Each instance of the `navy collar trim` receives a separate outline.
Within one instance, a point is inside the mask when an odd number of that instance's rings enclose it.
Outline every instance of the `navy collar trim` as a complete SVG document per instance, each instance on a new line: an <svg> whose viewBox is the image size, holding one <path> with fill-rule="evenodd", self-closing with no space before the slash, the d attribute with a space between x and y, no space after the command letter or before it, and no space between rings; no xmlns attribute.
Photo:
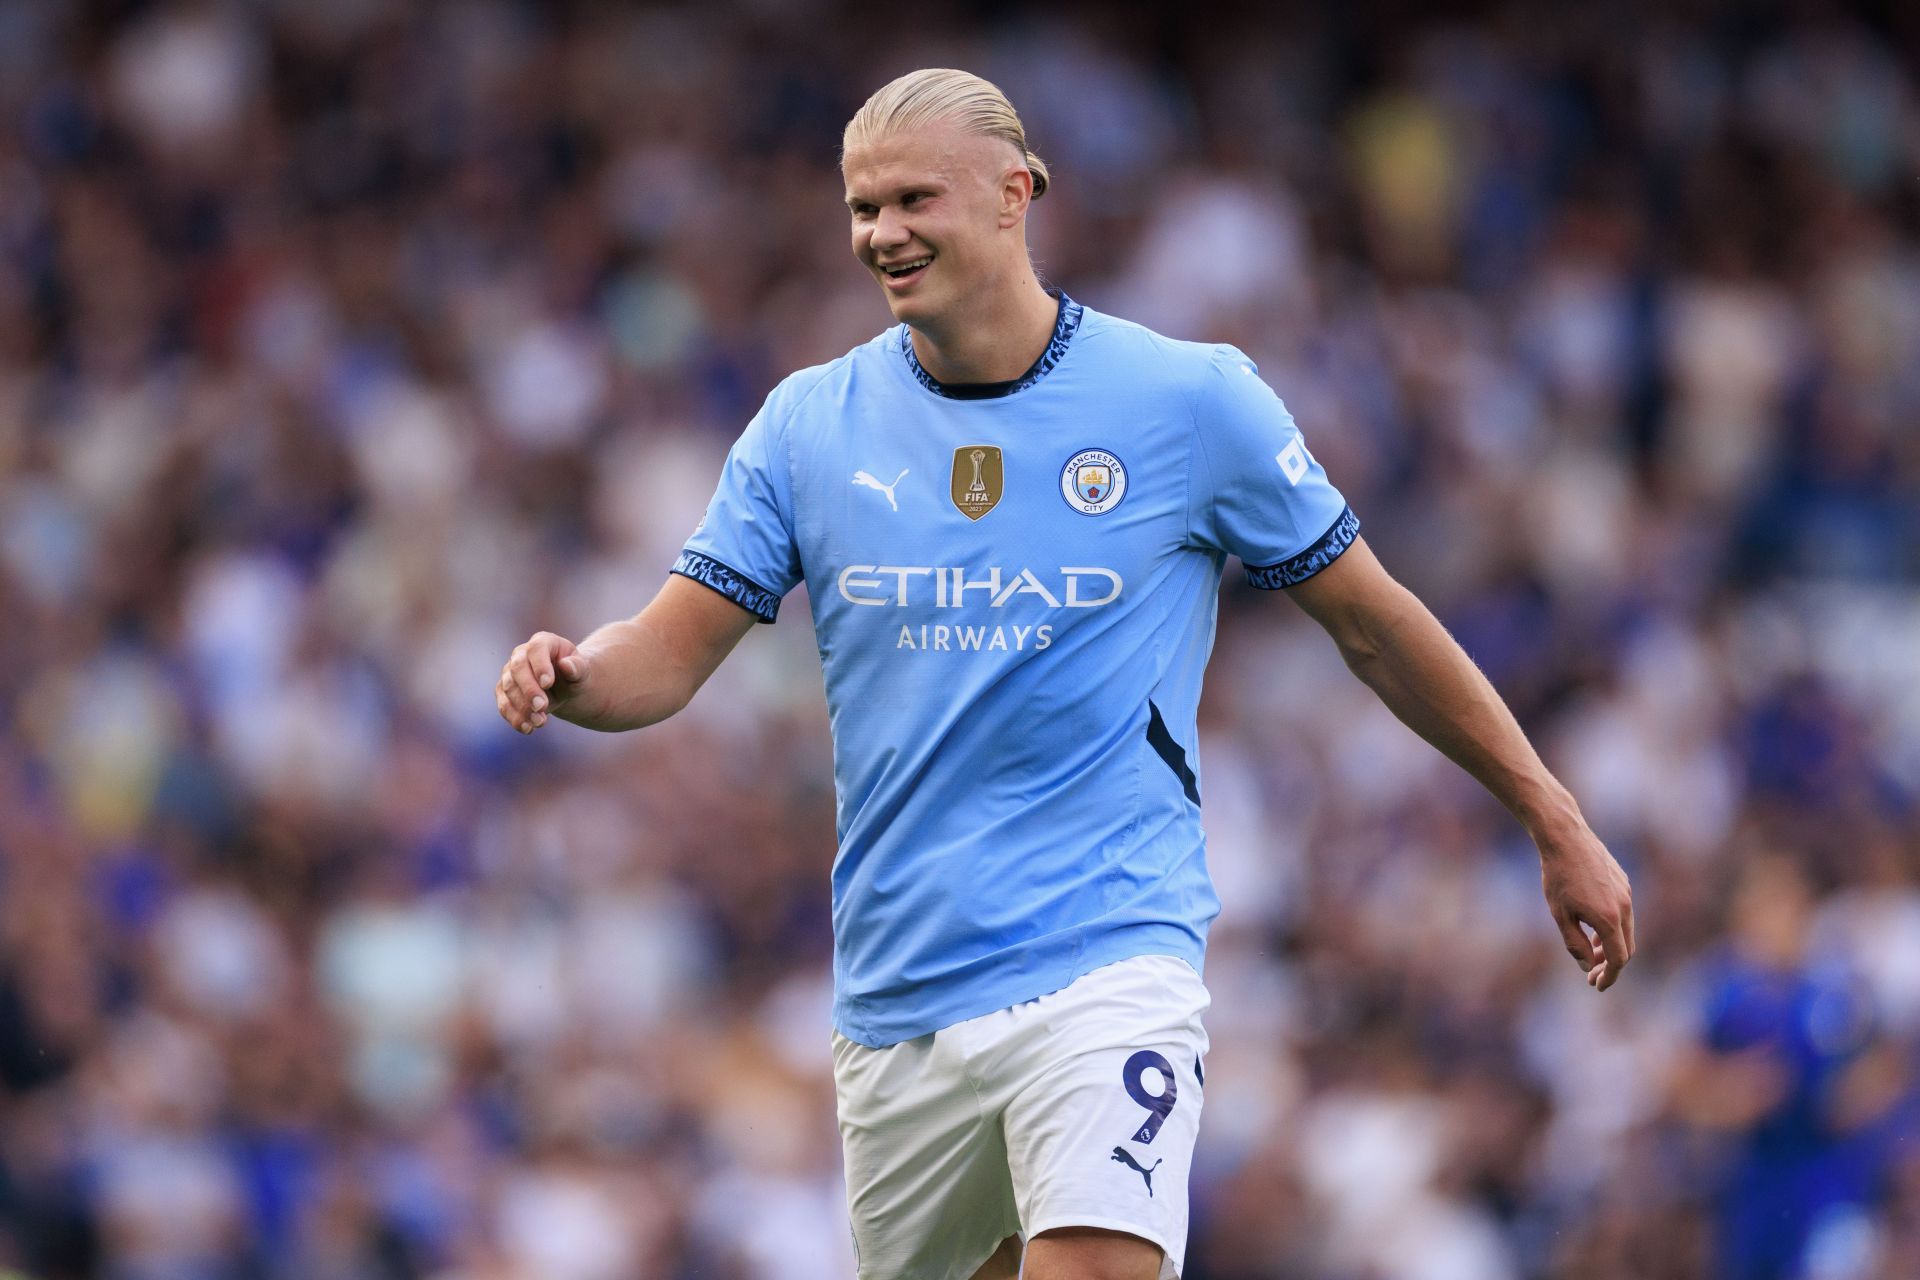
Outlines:
<svg viewBox="0 0 1920 1280"><path fill-rule="evenodd" d="M1046 349L1029 369L1017 380L989 383L941 383L923 368L913 348L910 328L903 324L900 330L900 346L912 375L929 391L946 398L961 400L973 400L998 398L1014 394L1035 384L1055 367L1063 357L1083 318L1084 308L1062 291L1058 294L1059 310L1053 333Z"/></svg>

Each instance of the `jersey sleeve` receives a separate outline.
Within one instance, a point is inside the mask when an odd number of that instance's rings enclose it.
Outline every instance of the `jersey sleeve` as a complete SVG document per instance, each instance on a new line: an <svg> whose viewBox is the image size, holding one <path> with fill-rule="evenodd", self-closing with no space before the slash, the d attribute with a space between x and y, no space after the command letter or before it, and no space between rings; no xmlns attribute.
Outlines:
<svg viewBox="0 0 1920 1280"><path fill-rule="evenodd" d="M1193 403L1196 439L1188 524L1192 541L1202 548L1238 555L1245 563L1250 584L1276 590L1303 582L1333 562L1357 538L1360 522L1308 448L1290 413L1244 354L1232 347L1217 347Z"/></svg>
<svg viewBox="0 0 1920 1280"><path fill-rule="evenodd" d="M802 577L794 531L790 477L778 431L774 401L771 397L731 448L715 492L702 519L670 571L702 583L768 623L774 622L780 601Z"/></svg>

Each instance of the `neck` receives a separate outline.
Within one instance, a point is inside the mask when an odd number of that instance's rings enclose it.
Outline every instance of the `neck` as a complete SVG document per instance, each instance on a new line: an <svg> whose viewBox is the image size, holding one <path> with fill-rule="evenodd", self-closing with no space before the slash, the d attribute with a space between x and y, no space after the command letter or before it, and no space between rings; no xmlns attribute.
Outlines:
<svg viewBox="0 0 1920 1280"><path fill-rule="evenodd" d="M1060 304L1041 285L1026 265L1010 287L985 292L959 313L940 317L936 322L910 325L915 355L926 372L940 382L957 384L1007 382L1021 377L1044 353L1053 335Z"/></svg>

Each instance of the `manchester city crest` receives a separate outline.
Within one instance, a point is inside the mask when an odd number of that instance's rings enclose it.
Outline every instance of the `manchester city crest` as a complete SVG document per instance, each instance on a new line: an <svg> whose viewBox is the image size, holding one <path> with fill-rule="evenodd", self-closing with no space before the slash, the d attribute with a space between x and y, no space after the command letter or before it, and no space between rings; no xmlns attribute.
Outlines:
<svg viewBox="0 0 1920 1280"><path fill-rule="evenodd" d="M1128 486L1126 468L1117 456L1105 450L1090 449L1078 452L1067 460L1061 475L1061 492L1070 507L1084 515L1099 515L1111 510L1123 500Z"/></svg>

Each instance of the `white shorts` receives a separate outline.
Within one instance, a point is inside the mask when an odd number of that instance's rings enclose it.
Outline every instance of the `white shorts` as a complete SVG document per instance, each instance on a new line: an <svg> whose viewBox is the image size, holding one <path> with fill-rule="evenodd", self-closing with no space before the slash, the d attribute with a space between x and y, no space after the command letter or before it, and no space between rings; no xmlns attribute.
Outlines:
<svg viewBox="0 0 1920 1280"><path fill-rule="evenodd" d="M1157 1244L1165 1254L1160 1280L1175 1280L1183 1263L1188 1223L1188 1178L1201 1108L1201 1060L1209 1045L1201 1020L1211 998L1189 964L1169 956L1140 956L1095 969L1060 991L879 1050L833 1035L835 1073L852 1224L861 1280L967 1280L1005 1239L1076 1225L1131 1233Z"/></svg>

